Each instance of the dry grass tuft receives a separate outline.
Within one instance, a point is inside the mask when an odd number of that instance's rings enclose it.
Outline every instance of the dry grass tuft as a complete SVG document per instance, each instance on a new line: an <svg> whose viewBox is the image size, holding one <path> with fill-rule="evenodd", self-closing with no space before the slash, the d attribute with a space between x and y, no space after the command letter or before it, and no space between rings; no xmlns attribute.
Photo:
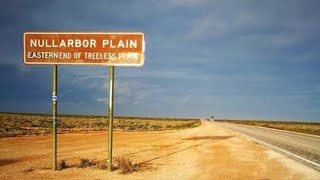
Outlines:
<svg viewBox="0 0 320 180"><path fill-rule="evenodd" d="M84 168L95 165L95 163L91 162L89 159L83 158L81 159L80 160L79 166L78 164L77 168Z"/></svg>
<svg viewBox="0 0 320 180"><path fill-rule="evenodd" d="M140 166L138 165L140 164L134 163L133 163L131 159L122 157L116 157L114 161L114 168L117 169L121 170L121 173L126 174L134 172L137 172L138 171Z"/></svg>
<svg viewBox="0 0 320 180"><path fill-rule="evenodd" d="M96 167L99 169L104 170L108 169L108 164L106 160L102 160L104 161L100 161L96 163Z"/></svg>
<svg viewBox="0 0 320 180"><path fill-rule="evenodd" d="M58 169L60 170L68 168L68 164L67 164L66 160L61 160L58 164Z"/></svg>
<svg viewBox="0 0 320 180"><path fill-rule="evenodd" d="M25 169L21 172L25 173L29 173L34 171L35 169L33 167L29 167Z"/></svg>

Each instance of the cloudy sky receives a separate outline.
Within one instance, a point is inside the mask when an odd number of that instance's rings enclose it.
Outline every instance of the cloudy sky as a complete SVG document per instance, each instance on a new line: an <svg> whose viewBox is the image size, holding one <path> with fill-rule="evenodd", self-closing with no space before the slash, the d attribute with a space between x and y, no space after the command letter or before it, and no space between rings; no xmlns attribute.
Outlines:
<svg viewBox="0 0 320 180"><path fill-rule="evenodd" d="M23 64L22 53L22 36L25 31L138 31L145 32L146 46L146 58L144 67L115 67L115 115L189 117L207 117L212 113L218 118L296 120L320 121L320 20L319 0L270 0L266 1L246 0L173 0L97 1L67 1L63 0L49 1L2 0L0 8L0 100L0 111L11 112L32 112L51 113L51 66L29 66ZM59 66L58 100L60 113L91 114L106 114L108 95L108 67L98 66Z"/></svg>

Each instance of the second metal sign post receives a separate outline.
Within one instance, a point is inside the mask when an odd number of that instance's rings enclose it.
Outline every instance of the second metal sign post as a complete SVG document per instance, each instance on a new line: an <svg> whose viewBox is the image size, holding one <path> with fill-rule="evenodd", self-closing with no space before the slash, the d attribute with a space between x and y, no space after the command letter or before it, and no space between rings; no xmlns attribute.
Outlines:
<svg viewBox="0 0 320 180"><path fill-rule="evenodd" d="M114 66L110 66L109 69L109 109L108 113L109 117L109 124L108 139L109 137L108 144L108 170L111 171L112 171L112 156L113 138L113 113L114 95Z"/></svg>

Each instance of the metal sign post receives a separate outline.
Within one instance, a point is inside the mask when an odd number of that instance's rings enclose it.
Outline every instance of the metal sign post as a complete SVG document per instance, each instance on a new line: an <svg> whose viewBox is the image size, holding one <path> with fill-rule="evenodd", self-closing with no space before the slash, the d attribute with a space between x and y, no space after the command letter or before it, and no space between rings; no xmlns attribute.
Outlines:
<svg viewBox="0 0 320 180"><path fill-rule="evenodd" d="M57 77L58 69L57 65L53 65L52 70L52 126L52 148L52 169L55 170L57 169Z"/></svg>
<svg viewBox="0 0 320 180"><path fill-rule="evenodd" d="M108 113L109 117L109 121L108 140L108 170L111 171L112 171L112 155L113 137L113 111L114 93L114 66L110 66L109 71L109 109Z"/></svg>

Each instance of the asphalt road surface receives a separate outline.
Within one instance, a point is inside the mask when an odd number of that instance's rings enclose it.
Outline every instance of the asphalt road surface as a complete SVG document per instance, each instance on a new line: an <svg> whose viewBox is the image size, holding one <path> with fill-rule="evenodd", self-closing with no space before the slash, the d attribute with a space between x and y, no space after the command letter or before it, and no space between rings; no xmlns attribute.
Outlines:
<svg viewBox="0 0 320 180"><path fill-rule="evenodd" d="M279 150L278 148L282 149L284 154L290 156L295 159L305 164L313 167L319 170L320 168L319 164L320 164L320 136L313 136L295 133L284 131L274 130L269 128L265 128L236 124L231 123L215 122L217 124L230 129L255 139L263 143L261 144L268 146L264 143L270 144L272 149ZM288 151L290 153L294 154L293 156L283 151ZM272 147L273 146L278 147L276 148ZM299 158L294 155L301 157ZM308 160L312 162L311 164Z"/></svg>

